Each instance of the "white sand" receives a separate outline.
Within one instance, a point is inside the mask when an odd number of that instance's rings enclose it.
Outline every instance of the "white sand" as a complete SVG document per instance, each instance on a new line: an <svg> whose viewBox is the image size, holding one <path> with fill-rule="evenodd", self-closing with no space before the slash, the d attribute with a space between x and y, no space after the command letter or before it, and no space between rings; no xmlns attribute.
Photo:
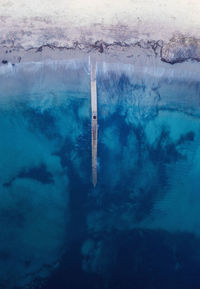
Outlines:
<svg viewBox="0 0 200 289"><path fill-rule="evenodd" d="M117 0L45 0L0 0L0 15L1 21L0 32L6 30L11 32L15 29L33 32L43 27L51 29L56 26L68 29L74 26L77 30L81 27L93 27L94 31L94 24L98 24L97 34L102 29L105 35L109 34L109 30L115 29L113 26L117 25L124 26L124 30L130 29L133 33L134 37L148 38L155 39L168 39L175 32L193 35L200 37L200 0L125 0L121 1ZM98 34L95 38L98 39Z"/></svg>

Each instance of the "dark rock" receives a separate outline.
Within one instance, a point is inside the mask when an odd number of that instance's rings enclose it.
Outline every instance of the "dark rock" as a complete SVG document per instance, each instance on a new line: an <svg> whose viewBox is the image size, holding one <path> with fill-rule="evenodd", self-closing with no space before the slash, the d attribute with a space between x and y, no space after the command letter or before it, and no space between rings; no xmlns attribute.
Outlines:
<svg viewBox="0 0 200 289"><path fill-rule="evenodd" d="M97 40L93 46L93 48L97 49L100 53L103 53L105 49L107 46L107 44L105 42L101 41L98 40L98 42Z"/></svg>
<svg viewBox="0 0 200 289"><path fill-rule="evenodd" d="M144 49L148 49L152 47L152 43L149 41L144 41L143 39L139 41L135 44L135 45L139 47Z"/></svg>
<svg viewBox="0 0 200 289"><path fill-rule="evenodd" d="M200 40L193 37L186 37L182 35L178 35L174 37L168 42L169 43L164 44L161 50L161 60L170 64L179 63L189 60L193 60L200 61Z"/></svg>
<svg viewBox="0 0 200 289"><path fill-rule="evenodd" d="M42 52L43 48L43 46L40 46L37 50L36 52Z"/></svg>
<svg viewBox="0 0 200 289"><path fill-rule="evenodd" d="M163 40L158 40L157 43L158 46L162 47L164 43Z"/></svg>

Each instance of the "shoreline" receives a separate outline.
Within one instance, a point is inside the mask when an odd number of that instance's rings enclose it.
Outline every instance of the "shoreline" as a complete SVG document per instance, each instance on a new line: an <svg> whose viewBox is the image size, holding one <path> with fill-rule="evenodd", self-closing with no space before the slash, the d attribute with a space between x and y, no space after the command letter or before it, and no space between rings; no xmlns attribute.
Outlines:
<svg viewBox="0 0 200 289"><path fill-rule="evenodd" d="M69 42L66 46L58 46L51 42L38 46L25 48L21 45L16 45L0 44L0 65L4 65L10 63L14 65L21 62L49 60L57 60L75 58L81 58L89 56L99 59L109 59L114 62L118 61L124 63L128 63L132 64L143 58L151 58L156 60L154 61L164 62L172 65L178 63L190 61L200 63L200 39L179 34L177 34L168 41L158 40L141 40L130 43L120 41L106 42L102 40L97 40L94 42L81 41L83 42L76 41L72 43Z"/></svg>
<svg viewBox="0 0 200 289"><path fill-rule="evenodd" d="M49 54L40 54L36 60L29 54L18 63L14 64L10 62L0 65L0 76L3 77L18 79L14 75L27 79L35 78L38 73L52 74L56 73L57 78L59 76L62 81L65 74L67 78L65 81L74 83L73 73L77 78L79 76L84 79L90 75L90 63L92 62L97 64L97 74L103 76L103 77L107 75L119 77L123 75L131 79L137 79L144 82L148 80L153 83L162 80L166 80L168 84L177 81L184 84L185 80L188 83L196 83L197 86L199 82L200 67L199 63L194 61L186 61L172 65L168 63L161 61L160 58L143 54L137 55L133 58L131 58L132 62L124 56L124 58L112 55L78 53L62 54L58 55L54 50L49 58Z"/></svg>

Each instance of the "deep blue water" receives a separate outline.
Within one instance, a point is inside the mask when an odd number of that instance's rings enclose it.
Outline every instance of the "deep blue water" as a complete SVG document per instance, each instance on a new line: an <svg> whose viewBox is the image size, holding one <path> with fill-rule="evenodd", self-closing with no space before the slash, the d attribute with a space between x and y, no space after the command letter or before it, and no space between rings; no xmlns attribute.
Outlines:
<svg viewBox="0 0 200 289"><path fill-rule="evenodd" d="M194 289L200 288L200 111L200 83L196 80L162 76L138 75L127 68L123 71L105 69L99 64L97 74L98 106L98 180L96 188L92 186L91 155L91 135L90 78L87 63L72 63L66 64L46 65L13 68L0 76L1 91L0 96L0 199L0 288L5 289L33 288L54 289Z"/></svg>

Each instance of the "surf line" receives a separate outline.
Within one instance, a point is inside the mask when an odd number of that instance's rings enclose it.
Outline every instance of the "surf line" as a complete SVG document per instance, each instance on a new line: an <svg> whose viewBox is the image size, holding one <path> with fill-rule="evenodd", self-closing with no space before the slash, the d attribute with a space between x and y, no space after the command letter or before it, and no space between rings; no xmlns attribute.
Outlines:
<svg viewBox="0 0 200 289"><path fill-rule="evenodd" d="M96 75L96 62L91 60L90 63L90 71L91 91L91 117L92 139L92 182L94 187L96 186L97 182L97 153L98 133L98 128L97 109L97 94Z"/></svg>

